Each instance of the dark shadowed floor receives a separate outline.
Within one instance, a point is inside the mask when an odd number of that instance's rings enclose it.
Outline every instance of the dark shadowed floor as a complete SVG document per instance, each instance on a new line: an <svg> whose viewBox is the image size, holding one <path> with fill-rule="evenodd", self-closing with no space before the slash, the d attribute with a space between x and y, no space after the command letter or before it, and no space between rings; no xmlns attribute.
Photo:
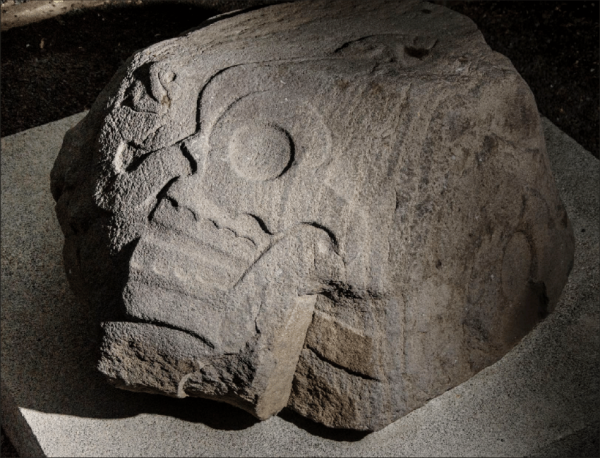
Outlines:
<svg viewBox="0 0 600 458"><path fill-rule="evenodd" d="M177 35L217 13L201 7L172 3L114 8L105 7L66 15L2 32L1 37L1 137L64 118L90 108L93 101L120 65L136 50ZM597 157L599 153L599 1L546 1L512 2L439 0L435 1L470 17L480 28L488 44L495 50L509 57L533 91L541 113ZM18 455L2 431L1 457L14 457Z"/></svg>
<svg viewBox="0 0 600 458"><path fill-rule="evenodd" d="M479 27L491 48L509 57L518 71L531 87L541 113L598 158L599 150L599 16L599 1L593 1L456 1L436 1L470 17Z"/></svg>

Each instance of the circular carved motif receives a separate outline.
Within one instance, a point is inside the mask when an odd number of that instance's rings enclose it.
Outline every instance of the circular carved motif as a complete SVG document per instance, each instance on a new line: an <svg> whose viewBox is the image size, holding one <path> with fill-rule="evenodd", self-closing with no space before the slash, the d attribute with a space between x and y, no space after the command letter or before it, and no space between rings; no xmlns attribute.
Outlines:
<svg viewBox="0 0 600 458"><path fill-rule="evenodd" d="M242 125L234 131L229 142L228 150L231 166L239 176L249 180L258 181L267 181L278 177L286 169L292 158L292 146L288 134L282 129L273 125L257 122Z"/></svg>

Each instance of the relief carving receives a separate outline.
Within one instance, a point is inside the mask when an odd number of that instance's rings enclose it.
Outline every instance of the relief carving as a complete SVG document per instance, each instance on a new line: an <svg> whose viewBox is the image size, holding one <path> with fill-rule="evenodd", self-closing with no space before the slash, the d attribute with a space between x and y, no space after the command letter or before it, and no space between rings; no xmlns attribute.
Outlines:
<svg viewBox="0 0 600 458"><path fill-rule="evenodd" d="M471 20L442 7L417 1L377 2L309 0L233 15L135 54L102 93L86 118L67 134L50 179L64 238L66 274L79 299L98 309L103 333L98 369L118 388L178 397L197 396L230 403L264 420L286 407L329 427L377 431L498 360L555 307L572 265L574 241L570 224L551 176L535 101L527 86L506 58L490 50Z"/></svg>

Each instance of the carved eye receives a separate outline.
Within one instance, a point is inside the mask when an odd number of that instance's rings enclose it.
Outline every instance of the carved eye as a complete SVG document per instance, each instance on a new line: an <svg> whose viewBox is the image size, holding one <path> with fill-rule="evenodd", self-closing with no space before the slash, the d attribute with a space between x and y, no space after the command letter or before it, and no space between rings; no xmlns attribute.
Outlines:
<svg viewBox="0 0 600 458"><path fill-rule="evenodd" d="M291 139L285 130L277 126L270 124L254 122L241 126L234 131L228 146L229 159L232 167L239 176L252 181L265 181L275 179L285 171L293 158Z"/></svg>
<svg viewBox="0 0 600 458"><path fill-rule="evenodd" d="M201 175L204 179L207 193L220 193L223 186L232 188L227 195L239 195L240 199L250 199L248 192L263 192L272 185L276 187L288 180L302 180L304 175L312 173L330 159L332 139L331 134L320 113L311 105L292 96L289 92L275 91L262 91L248 94L229 104L210 128L211 119L206 117L202 120L209 138L206 158Z"/></svg>

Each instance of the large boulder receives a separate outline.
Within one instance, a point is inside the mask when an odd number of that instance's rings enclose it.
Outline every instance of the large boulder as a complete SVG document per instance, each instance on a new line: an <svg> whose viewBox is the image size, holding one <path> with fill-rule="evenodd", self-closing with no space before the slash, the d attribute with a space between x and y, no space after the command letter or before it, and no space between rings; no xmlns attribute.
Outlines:
<svg viewBox="0 0 600 458"><path fill-rule="evenodd" d="M51 175L56 211L65 237L64 260L68 279L79 298L98 310L103 332L98 368L116 387L177 397L196 396L229 402L264 420L286 407L329 427L378 430L497 361L555 307L573 262L574 241L571 227L553 181L534 97L507 58L491 50L472 21L441 6L416 1L320 1L290 3L226 16L132 55L98 98L88 115L67 134Z"/></svg>

